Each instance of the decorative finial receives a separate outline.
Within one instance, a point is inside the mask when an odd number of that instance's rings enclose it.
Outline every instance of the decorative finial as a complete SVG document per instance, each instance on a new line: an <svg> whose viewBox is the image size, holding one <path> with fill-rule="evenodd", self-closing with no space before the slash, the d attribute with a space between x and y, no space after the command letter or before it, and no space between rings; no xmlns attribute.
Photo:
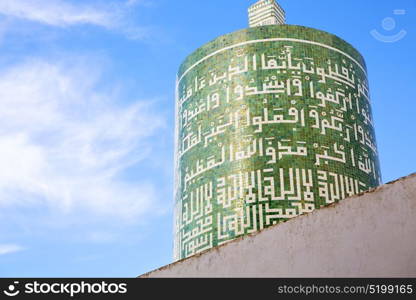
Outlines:
<svg viewBox="0 0 416 300"><path fill-rule="evenodd" d="M283 9L277 4L275 0L261 0L250 6L248 10L249 20L249 27L261 26L266 25L272 25L285 24L285 13Z"/></svg>

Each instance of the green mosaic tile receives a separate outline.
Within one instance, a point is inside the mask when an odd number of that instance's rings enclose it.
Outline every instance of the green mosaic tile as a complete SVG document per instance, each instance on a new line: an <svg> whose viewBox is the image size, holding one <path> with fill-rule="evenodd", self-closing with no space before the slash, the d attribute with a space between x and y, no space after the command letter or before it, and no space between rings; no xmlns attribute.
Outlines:
<svg viewBox="0 0 416 300"><path fill-rule="evenodd" d="M186 59L179 69L176 95L175 212L175 231L174 254L176 260L201 252L243 235L248 234L338 201L381 184L381 177L373 124L365 62L357 50L340 38L325 32L300 26L284 25L273 25L250 28L222 36L198 49Z"/></svg>

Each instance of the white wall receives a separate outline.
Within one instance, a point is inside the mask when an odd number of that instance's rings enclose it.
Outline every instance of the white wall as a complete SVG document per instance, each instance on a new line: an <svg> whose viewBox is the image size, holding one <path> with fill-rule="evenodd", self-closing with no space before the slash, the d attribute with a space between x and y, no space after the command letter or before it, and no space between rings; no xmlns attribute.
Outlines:
<svg viewBox="0 0 416 300"><path fill-rule="evenodd" d="M143 277L416 277L416 174L412 175L382 186L365 194L349 198L329 207L316 210L312 213L295 218L285 223L278 224L254 235L238 239L203 253L143 275Z"/></svg>

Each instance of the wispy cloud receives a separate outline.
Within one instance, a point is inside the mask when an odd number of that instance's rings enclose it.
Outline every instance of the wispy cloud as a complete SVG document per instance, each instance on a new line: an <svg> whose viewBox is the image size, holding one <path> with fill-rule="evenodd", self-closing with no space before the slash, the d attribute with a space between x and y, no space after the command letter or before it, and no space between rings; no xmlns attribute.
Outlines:
<svg viewBox="0 0 416 300"><path fill-rule="evenodd" d="M4 0L0 2L0 13L9 16L43 23L48 25L59 26L68 26L78 24L91 24L101 26L110 26L112 21L113 15L108 9L104 9L92 6L85 5L75 5L59 0Z"/></svg>
<svg viewBox="0 0 416 300"><path fill-rule="evenodd" d="M14 253L23 250L23 247L19 246L20 245L10 244L0 244L0 255L4 255Z"/></svg>
<svg viewBox="0 0 416 300"><path fill-rule="evenodd" d="M100 88L98 67L85 66L84 61L78 63L68 62L50 62L36 60L23 63L0 72L0 163L2 170L0 174L0 207L11 206L44 205L51 209L65 213L82 212L83 216L100 216L115 217L121 220L129 220L148 213L157 203L157 189L151 183L138 179L126 181L121 177L125 170L148 158L152 150L152 140L164 126L163 118L154 108L152 101L138 101L128 105L122 105L116 91L110 88Z"/></svg>
<svg viewBox="0 0 416 300"><path fill-rule="evenodd" d="M129 12L141 1L80 1L76 3L65 0L0 0L0 14L9 18L35 22L50 26L61 27L66 27L78 25L91 25L103 27L112 30L119 31L133 39L137 39L144 35L146 30L142 27L135 25L129 19Z"/></svg>

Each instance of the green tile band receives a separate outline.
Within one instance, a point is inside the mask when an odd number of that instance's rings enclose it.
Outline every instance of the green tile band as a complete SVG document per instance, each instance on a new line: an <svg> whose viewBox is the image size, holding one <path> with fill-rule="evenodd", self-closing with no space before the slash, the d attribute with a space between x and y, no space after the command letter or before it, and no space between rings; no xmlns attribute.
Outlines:
<svg viewBox="0 0 416 300"><path fill-rule="evenodd" d="M284 25L270 25L250 28L222 36L198 49L184 61L179 70L176 89L175 190L175 229L174 258L178 260L222 244L239 236L255 232L269 226L324 206L379 185L381 177L373 124L365 62L357 50L341 39L325 32L300 26Z"/></svg>

